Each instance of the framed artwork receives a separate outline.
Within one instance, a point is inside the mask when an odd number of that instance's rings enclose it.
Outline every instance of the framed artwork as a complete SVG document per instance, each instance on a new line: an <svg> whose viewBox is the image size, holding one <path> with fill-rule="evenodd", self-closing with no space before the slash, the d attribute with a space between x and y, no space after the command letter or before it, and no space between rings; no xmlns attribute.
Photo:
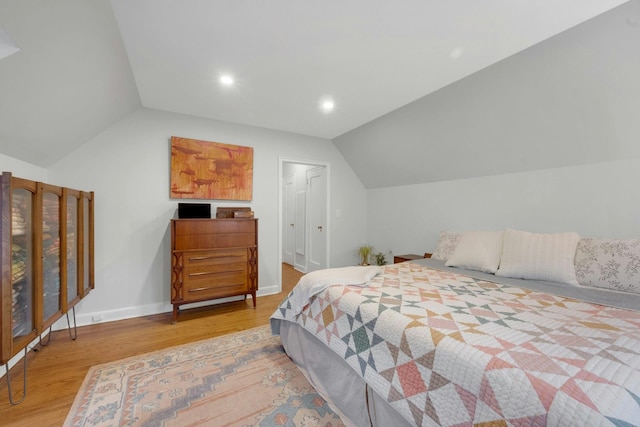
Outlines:
<svg viewBox="0 0 640 427"><path fill-rule="evenodd" d="M182 199L211 199L252 201L253 159L253 148L249 147L171 136L171 145L170 197Z"/></svg>

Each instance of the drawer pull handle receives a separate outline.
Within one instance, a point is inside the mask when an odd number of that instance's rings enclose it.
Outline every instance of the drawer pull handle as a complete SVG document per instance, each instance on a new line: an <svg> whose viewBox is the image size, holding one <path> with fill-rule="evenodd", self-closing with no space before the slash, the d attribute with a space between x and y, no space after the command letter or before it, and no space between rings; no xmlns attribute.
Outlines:
<svg viewBox="0 0 640 427"><path fill-rule="evenodd" d="M234 257L235 258L239 258L239 256L229 255L219 255L215 256L208 256L192 257L188 257L189 261L197 261L213 259L222 258L230 258Z"/></svg>
<svg viewBox="0 0 640 427"><path fill-rule="evenodd" d="M210 275L225 274L231 272L242 272L246 270L243 268L239 268L241 269L227 270L219 272L207 272L189 273L188 276L190 277L199 276Z"/></svg>
<svg viewBox="0 0 640 427"><path fill-rule="evenodd" d="M193 293L205 291L213 289L217 289L214 287L200 287L202 288L197 288L188 290L189 293ZM235 283L227 286L240 286L244 284L242 283Z"/></svg>

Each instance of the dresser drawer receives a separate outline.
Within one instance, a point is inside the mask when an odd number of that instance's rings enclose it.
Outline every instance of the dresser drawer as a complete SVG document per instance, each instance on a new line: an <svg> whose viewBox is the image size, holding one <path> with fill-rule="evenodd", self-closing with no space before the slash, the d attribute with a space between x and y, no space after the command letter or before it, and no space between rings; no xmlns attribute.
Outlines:
<svg viewBox="0 0 640 427"><path fill-rule="evenodd" d="M219 219L214 221L193 219L194 220L183 220L176 222L175 227L176 236L187 235L214 234L256 233L256 221L252 219Z"/></svg>
<svg viewBox="0 0 640 427"><path fill-rule="evenodd" d="M231 264L219 265L214 264L210 265L203 265L195 267L188 267L184 269L184 278L185 282L208 280L214 280L222 274L226 273L240 274L246 277L247 271L246 264L240 263L229 263Z"/></svg>
<svg viewBox="0 0 640 427"><path fill-rule="evenodd" d="M227 269L230 264L239 263L246 265L247 259L247 249L224 249L220 250L198 251L183 252L184 264L185 268L205 266L220 266L224 269Z"/></svg>
<svg viewBox="0 0 640 427"><path fill-rule="evenodd" d="M186 220L173 220L172 245L174 250L203 250L213 248L227 248L257 246L257 220L253 219L186 219Z"/></svg>
<svg viewBox="0 0 640 427"><path fill-rule="evenodd" d="M239 247L256 246L256 235L252 233L245 233L229 234L222 233L218 234L181 235L175 237L175 246L176 250L203 250L209 248L228 248Z"/></svg>
<svg viewBox="0 0 640 427"><path fill-rule="evenodd" d="M237 271L221 271L217 272L209 271L200 271L199 267L198 269L187 269L184 273L184 294L183 296L185 301L195 301L223 297L235 294L241 294L248 292L248 285L246 269L241 269Z"/></svg>

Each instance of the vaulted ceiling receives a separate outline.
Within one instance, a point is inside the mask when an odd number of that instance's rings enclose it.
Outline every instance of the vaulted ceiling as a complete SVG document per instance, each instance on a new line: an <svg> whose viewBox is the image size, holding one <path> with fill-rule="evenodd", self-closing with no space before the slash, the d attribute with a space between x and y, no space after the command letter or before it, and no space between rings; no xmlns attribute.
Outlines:
<svg viewBox="0 0 640 427"><path fill-rule="evenodd" d="M384 0L332 0L320 2L284 0L255 1L239 0L91 0L0 0L0 54L9 55L0 60L0 153L46 168L141 106L197 116L332 139L625 2L621 0L518 0L456 1L414 0L395 2ZM219 77L227 73L233 75L236 83L230 87L220 86ZM328 98L336 104L333 112L321 112L320 103Z"/></svg>

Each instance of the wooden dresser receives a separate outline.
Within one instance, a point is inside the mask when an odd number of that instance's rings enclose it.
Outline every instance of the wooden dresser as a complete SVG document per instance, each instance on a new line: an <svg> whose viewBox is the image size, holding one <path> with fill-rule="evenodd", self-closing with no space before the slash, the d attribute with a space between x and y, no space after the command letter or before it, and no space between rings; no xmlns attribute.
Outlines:
<svg viewBox="0 0 640 427"><path fill-rule="evenodd" d="M234 219L175 219L171 221L171 242L172 258L171 301L173 305L173 323L177 322L177 316L180 305L226 297L245 295L252 295L254 308L256 304L256 292L258 288L258 257L257 253L258 219L236 218Z"/></svg>

